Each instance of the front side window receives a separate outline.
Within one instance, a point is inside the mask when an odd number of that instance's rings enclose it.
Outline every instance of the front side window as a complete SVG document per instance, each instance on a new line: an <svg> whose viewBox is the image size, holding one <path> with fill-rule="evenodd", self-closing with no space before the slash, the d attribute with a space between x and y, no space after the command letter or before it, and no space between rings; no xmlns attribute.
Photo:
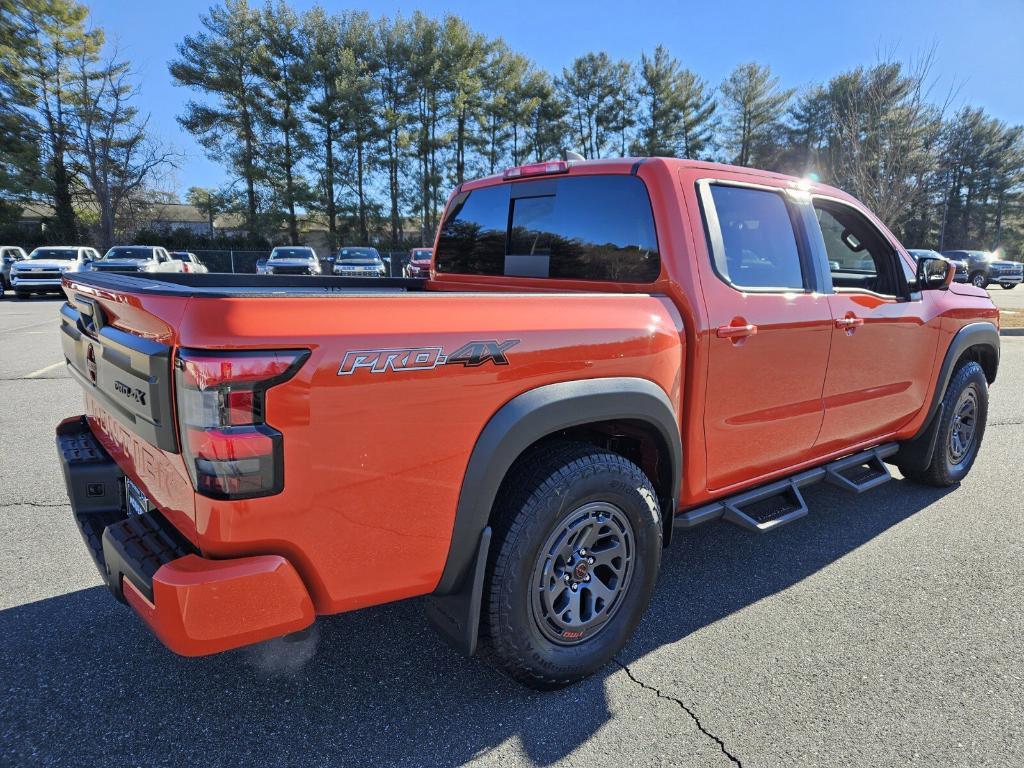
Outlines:
<svg viewBox="0 0 1024 768"><path fill-rule="evenodd" d="M897 254L887 240L865 217L850 206L823 200L815 200L814 207L827 253L833 285L836 290L867 291L886 296L905 296L908 291L906 272L901 268Z"/></svg>
<svg viewBox="0 0 1024 768"><path fill-rule="evenodd" d="M792 218L783 195L773 191L743 187L713 184L710 191L721 239L712 246L715 269L721 278L735 287L762 290L804 290L806 286Z"/></svg>
<svg viewBox="0 0 1024 768"><path fill-rule="evenodd" d="M438 272L484 275L645 283L656 280L660 273L660 259L649 198L643 182L635 177L610 175L547 179L481 188L457 197L440 233L436 260Z"/></svg>

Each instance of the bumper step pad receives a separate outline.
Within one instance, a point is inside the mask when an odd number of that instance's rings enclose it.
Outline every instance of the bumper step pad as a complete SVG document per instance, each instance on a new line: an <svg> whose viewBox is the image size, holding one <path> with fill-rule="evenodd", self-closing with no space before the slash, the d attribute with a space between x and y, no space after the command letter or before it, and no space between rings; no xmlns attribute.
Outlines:
<svg viewBox="0 0 1024 768"><path fill-rule="evenodd" d="M92 433L84 417L66 419L57 427L56 440L72 510L80 532L101 575L115 595L123 601L122 577L130 578L139 591L152 599L152 576L161 565L188 554L194 554L199 551L157 512L128 517L126 504L124 474Z"/></svg>
<svg viewBox="0 0 1024 768"><path fill-rule="evenodd" d="M153 576L161 566L190 554L198 554L198 550L156 512L149 512L142 515L133 515L107 526L102 535L102 547L108 582L115 595L123 600L122 578L128 578L152 603L153 599Z"/></svg>

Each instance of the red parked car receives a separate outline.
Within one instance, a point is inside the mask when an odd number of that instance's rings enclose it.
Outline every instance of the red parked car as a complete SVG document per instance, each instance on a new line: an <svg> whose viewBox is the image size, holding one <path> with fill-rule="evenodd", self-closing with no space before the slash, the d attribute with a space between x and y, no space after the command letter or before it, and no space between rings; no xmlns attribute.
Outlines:
<svg viewBox="0 0 1024 768"><path fill-rule="evenodd" d="M766 172L706 163L653 158L540 163L460 185L450 199L435 243L432 279L425 282L212 274L66 274L60 332L70 372L85 391L84 414L63 420L56 435L74 516L104 578L171 650L188 655L208 654L303 629L318 616L423 595L433 624L467 655L483 645L488 660L527 685L553 688L579 679L608 663L638 625L654 588L664 547L689 527L720 518L754 532L772 531L809 513L801 489L819 480L858 494L890 480L889 463L915 482L953 486L970 471L985 433L988 393L999 366L998 313L983 289L953 282L953 266L946 259L912 258L872 212L838 189Z"/></svg>
<svg viewBox="0 0 1024 768"><path fill-rule="evenodd" d="M432 249L424 248L418 248L410 250L410 259L408 263L404 268L404 276L408 278L429 278L430 266L433 253Z"/></svg>

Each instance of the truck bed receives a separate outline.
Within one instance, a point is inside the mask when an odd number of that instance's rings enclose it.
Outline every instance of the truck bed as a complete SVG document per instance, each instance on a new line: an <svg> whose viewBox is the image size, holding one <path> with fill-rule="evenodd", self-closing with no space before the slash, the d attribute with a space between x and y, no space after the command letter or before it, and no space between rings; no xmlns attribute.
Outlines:
<svg viewBox="0 0 1024 768"><path fill-rule="evenodd" d="M399 293L425 290L426 279L398 278L376 278L327 276L234 274L226 273L117 273L83 272L74 274L75 282L97 288L151 295L163 295L184 298L301 297L307 298L343 294L366 294Z"/></svg>

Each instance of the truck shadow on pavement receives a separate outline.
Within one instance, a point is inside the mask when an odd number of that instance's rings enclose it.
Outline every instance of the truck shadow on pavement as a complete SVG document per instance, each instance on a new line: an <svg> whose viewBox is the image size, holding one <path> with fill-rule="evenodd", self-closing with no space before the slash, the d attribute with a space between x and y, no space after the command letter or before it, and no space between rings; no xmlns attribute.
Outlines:
<svg viewBox="0 0 1024 768"><path fill-rule="evenodd" d="M606 694L607 677L625 675L614 663L586 682L546 695L521 688L476 660L466 660L447 648L428 627L418 600L321 619L307 639L289 642L280 640L210 658L182 659L165 650L126 607L115 602L103 588L95 587L0 612L0 683L3 695L0 764L193 765L459 765L515 738L533 762L547 765L574 752L612 718ZM804 579L935 502L944 492L897 481L884 490L853 497L823 485L807 491L811 515L771 535L757 536L720 522L677 536L663 561L658 590L637 634L618 659L627 664Z"/></svg>

